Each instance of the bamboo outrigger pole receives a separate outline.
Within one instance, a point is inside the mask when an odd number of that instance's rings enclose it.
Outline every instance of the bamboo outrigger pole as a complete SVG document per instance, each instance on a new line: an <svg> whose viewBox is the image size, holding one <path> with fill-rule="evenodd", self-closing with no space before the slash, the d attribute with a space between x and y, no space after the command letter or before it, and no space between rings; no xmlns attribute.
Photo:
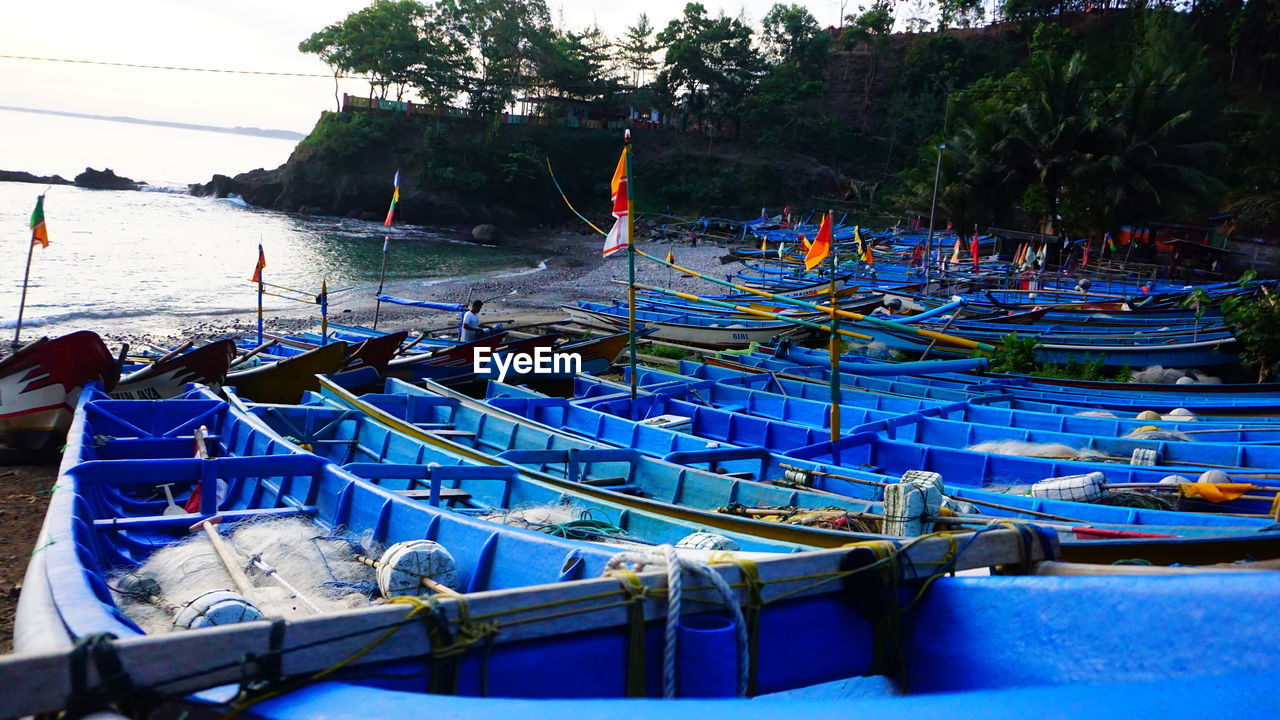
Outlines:
<svg viewBox="0 0 1280 720"><path fill-rule="evenodd" d="M783 321L815 330L829 332L831 328L830 324L823 324L779 314L747 306L734 304L705 298L695 295L638 283L634 286L639 289L651 291L687 300L691 300L763 318ZM843 337L849 337L861 340L871 340L870 336L865 335L837 327L836 332Z"/></svg>
<svg viewBox="0 0 1280 720"><path fill-rule="evenodd" d="M29 279L29 275L35 244L35 240L28 242L28 252L24 274L20 303L15 329L15 334L12 343L12 348L17 348L20 344L20 335L22 326Z"/></svg>
<svg viewBox="0 0 1280 720"><path fill-rule="evenodd" d="M961 337L906 325L877 317L836 309L836 314L842 318L881 326L902 332L932 338L947 344L965 348L990 351L995 349L991 345ZM667 263L663 260L637 250L637 254L652 261L669 266L683 273L715 284L815 311L830 314L833 307L808 302L795 298L779 295L712 277L674 263ZM677 296L696 301L716 305L715 301L695 295L682 294ZM871 340L868 336L840 331L842 336ZM729 306L742 312L750 312L738 306Z"/></svg>

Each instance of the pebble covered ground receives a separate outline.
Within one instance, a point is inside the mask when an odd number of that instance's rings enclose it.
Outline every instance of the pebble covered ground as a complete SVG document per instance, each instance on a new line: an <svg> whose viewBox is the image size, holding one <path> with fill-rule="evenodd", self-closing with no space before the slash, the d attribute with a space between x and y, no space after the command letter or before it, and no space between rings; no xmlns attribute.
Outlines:
<svg viewBox="0 0 1280 720"><path fill-rule="evenodd" d="M601 257L599 239L571 236L549 238L547 244L557 250L544 261L544 269L506 270L479 276L427 283L414 280L388 282L384 293L410 299L464 303L469 297L486 300L482 321L543 322L565 317L558 306L582 300L606 302L626 296L625 282L627 278L626 253L618 253L607 259ZM230 335L249 336L257 329L255 316L231 316L195 323L177 332L146 334L103 334L112 349L127 341L135 351L145 349L148 344L169 348L191 339L198 343ZM744 268L740 262L721 263L731 248L721 245L697 245L641 242L637 248L661 259L671 250L677 263L690 269L722 278ZM386 330L440 328L457 324L456 314L383 303L378 326ZM693 293L720 294L725 289L642 258L637 258L637 282ZM372 325L375 312L375 297L359 297L352 293L330 299L330 321L343 324ZM268 311L264 324L269 332L295 332L318 327L318 316L310 307L293 305Z"/></svg>

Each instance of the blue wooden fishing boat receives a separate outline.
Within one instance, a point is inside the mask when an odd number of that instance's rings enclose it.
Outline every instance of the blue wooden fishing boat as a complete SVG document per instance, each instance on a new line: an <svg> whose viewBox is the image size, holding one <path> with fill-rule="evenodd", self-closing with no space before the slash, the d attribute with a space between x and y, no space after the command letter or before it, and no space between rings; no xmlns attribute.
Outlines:
<svg viewBox="0 0 1280 720"><path fill-rule="evenodd" d="M677 343L720 348L744 348L755 342L766 342L805 331L803 327L783 322L763 321L726 317L717 317L698 314L675 314L636 310L636 324L652 330L652 337ZM628 319L627 307L580 301L577 305L561 306L576 322L587 327L616 331L627 327Z"/></svg>
<svg viewBox="0 0 1280 720"><path fill-rule="evenodd" d="M1256 444L1280 442L1280 423L1226 422L1121 419L1063 412L1073 408L996 396L979 397L960 402L949 403L869 392L842 392L840 427L847 430L869 422L890 419L906 413L918 413L1010 428L1078 433L1098 437L1113 438L1140 435L1175 438L1183 435L1217 443ZM749 374L711 365L689 363L681 367L687 375L643 366L638 368L638 384L647 391L754 415L830 428L830 393L826 386L783 378L773 373ZM593 379L579 379L575 384L575 394L585 405L618 395L627 388Z"/></svg>
<svg viewBox="0 0 1280 720"><path fill-rule="evenodd" d="M588 410L557 399L501 398L492 400L494 407L535 419L545 425L571 429L584 436L594 433L609 443L637 448L648 454L694 464L711 463L713 467L750 474L757 480L796 486L794 469L799 471L801 488L833 471L849 482L822 489L860 497L877 497L875 490L852 489L860 479L872 487L890 485L911 469L938 472L947 483L947 493L981 503L994 503L1002 515L1017 516L1019 509L1096 522L1132 523L1143 527L1110 528L1098 533L1063 526L1060 531L1086 540L1102 536L1124 537L1125 530L1136 530L1136 537L1157 535L1202 534L1193 528L1203 522L1219 527L1233 524L1239 520L1217 516L1207 520L1198 514L1157 512L1147 515L1131 515L1134 506L1117 507L1056 501L1051 506L1040 504L1040 498L983 491L991 485L1016 484L1012 473L1019 469L1013 461L1025 459L994 455L982 469L988 474L978 474L966 466L963 473L952 472L953 467L936 464L925 467L923 458L900 459L892 463L860 462L861 457L837 455L811 464L796 464L794 457L812 461L810 448L825 443L826 432L802 424L755 418L660 396L648 396L633 402L626 398L596 403ZM712 450L694 450L699 444L682 438L685 433L702 441L753 449L755 453L718 455ZM669 419L674 430L657 431L646 426L650 418ZM1108 469L1108 477L1113 482L1140 482ZM1245 535L1270 526L1270 519L1260 519ZM848 437L869 436L869 430ZM1055 475L1036 476L1036 482ZM1154 524L1167 526L1166 530L1155 529ZM778 454L764 452L762 445Z"/></svg>

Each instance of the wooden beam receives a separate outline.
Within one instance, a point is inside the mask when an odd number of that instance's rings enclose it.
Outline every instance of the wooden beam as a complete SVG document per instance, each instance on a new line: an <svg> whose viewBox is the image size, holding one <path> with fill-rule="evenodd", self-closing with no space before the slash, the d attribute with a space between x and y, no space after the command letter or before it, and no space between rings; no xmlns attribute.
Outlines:
<svg viewBox="0 0 1280 720"><path fill-rule="evenodd" d="M270 652L271 623L264 621L190 631L126 638L113 644L132 686L180 695L244 680L242 660L247 654L260 655ZM618 578L603 578L483 592L465 596L470 618L498 621L503 630L492 641L503 644L611 628L625 633L629 620L627 604L617 602L627 596ZM297 677L317 672L353 656L407 617L410 605L388 604L374 607L286 621L281 643L281 673ZM1019 563L1034 563L1056 556L1056 539L1034 534L1035 541L1025 548L1023 532L1004 528L946 537L927 537L900 546L903 556L893 564L905 581L934 573L961 548L951 567L954 571ZM861 577L879 584L880 573L845 575L841 568L871 564L878 556L873 543L861 543L846 548L787 555L756 561L764 602L844 592ZM59 711L69 705L74 656L70 649L0 657L0 687L24 687L23 692L0 695L0 717L14 717ZM392 641L376 644L347 668L422 657L431 646L423 622L403 623ZM685 602L720 604L717 593L703 582L685 585ZM713 566L730 584L745 585L739 566L722 562ZM664 618L667 602L659 595L643 605L646 619ZM453 624L458 622L459 600L437 596L438 607ZM644 572L638 578L652 591L665 588L666 572ZM84 667L86 688L105 691L93 664ZM829 584L816 583L814 577L831 577ZM823 628L807 628L807 632L820 634Z"/></svg>

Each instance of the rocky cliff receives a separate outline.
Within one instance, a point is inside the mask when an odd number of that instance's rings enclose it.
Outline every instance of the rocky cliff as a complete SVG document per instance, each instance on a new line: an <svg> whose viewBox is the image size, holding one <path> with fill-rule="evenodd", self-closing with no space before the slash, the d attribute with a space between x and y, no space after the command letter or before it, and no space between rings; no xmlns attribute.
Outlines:
<svg viewBox="0 0 1280 720"><path fill-rule="evenodd" d="M303 213L381 219L386 213L396 172L401 172L401 196L397 217L407 223L428 224L492 223L507 228L565 221L573 218L547 170L548 159L562 189L579 210L606 222L610 180L621 148L622 132L403 115L386 112L324 113L315 127L283 166L272 170L260 169L232 176L216 175L207 183L190 186L192 194L221 197L235 193L256 206ZM711 145L704 137L666 129L634 132L636 200L642 210L658 212L696 211L700 213L782 204L839 192L843 178L814 159L792 154L740 150L730 143Z"/></svg>

